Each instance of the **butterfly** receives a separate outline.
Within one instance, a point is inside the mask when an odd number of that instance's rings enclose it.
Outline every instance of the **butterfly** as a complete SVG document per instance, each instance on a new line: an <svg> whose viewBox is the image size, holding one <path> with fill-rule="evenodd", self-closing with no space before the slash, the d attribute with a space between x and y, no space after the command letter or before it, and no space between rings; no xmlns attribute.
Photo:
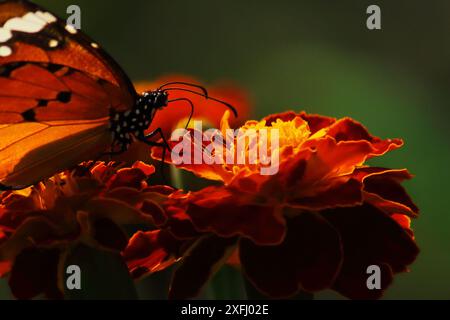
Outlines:
<svg viewBox="0 0 450 320"><path fill-rule="evenodd" d="M192 117L194 105L188 98L169 99L170 90L186 91L225 104L237 116L235 108L227 103L208 96L206 89L194 84L179 82L168 83L154 90L138 94L129 78L117 62L95 42L83 33L48 11L28 1L8 0L0 3L0 190L21 189L84 161L98 159L106 154L113 155L125 152L134 141L141 141L151 146L163 147L165 152L168 145L160 128L146 134L146 130L151 124L156 112L168 106L171 102L183 100L190 104Z"/></svg>

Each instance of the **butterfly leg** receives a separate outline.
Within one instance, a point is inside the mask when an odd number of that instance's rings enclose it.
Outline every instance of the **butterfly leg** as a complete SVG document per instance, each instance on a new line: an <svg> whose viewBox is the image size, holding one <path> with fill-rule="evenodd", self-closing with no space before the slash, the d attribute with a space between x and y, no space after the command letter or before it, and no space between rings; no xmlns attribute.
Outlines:
<svg viewBox="0 0 450 320"><path fill-rule="evenodd" d="M97 161L102 158L106 156L109 156L111 162L113 156L117 156L123 154L126 150L126 148L122 147L117 151L113 150L116 143L114 141L111 145L110 150L109 152L105 152L100 155L97 159L96 161Z"/></svg>
<svg viewBox="0 0 450 320"><path fill-rule="evenodd" d="M140 141L141 141L149 146L154 147L160 147L163 149L162 152L162 158L160 162L160 168L161 174L163 181L167 184L171 184L166 182L168 181L164 172L164 164L166 152L166 150L170 148L166 140L164 139L163 138L163 142L157 142L146 139L140 139ZM161 129L158 130L161 132ZM149 136L154 132L148 135ZM163 136L162 133L161 136Z"/></svg>
<svg viewBox="0 0 450 320"><path fill-rule="evenodd" d="M152 147L160 147L162 148L162 152L161 167L160 166L161 174L162 176L164 181L168 181L167 180L164 173L164 165L166 153L166 150L172 151L163 133L161 128L158 128L146 135L142 138L138 138L139 140L148 145ZM150 140L152 138L158 135L161 137L162 142L158 142Z"/></svg>
<svg viewBox="0 0 450 320"><path fill-rule="evenodd" d="M171 150L170 146L168 143L163 133L161 128L158 128L143 137L145 138L143 139L138 139L141 141L148 144L147 142L155 142L153 141L149 140L152 138L159 134L159 135L163 142L161 143L156 142L157 143L152 146L158 146L167 148L170 152Z"/></svg>
<svg viewBox="0 0 450 320"><path fill-rule="evenodd" d="M172 151L163 133L161 128L158 128L146 135L145 135L143 139L138 139L141 141L145 143L150 146L154 146L163 148L162 155L162 163L163 165L165 160L166 150ZM159 134L163 142L156 142L151 140L149 140Z"/></svg>

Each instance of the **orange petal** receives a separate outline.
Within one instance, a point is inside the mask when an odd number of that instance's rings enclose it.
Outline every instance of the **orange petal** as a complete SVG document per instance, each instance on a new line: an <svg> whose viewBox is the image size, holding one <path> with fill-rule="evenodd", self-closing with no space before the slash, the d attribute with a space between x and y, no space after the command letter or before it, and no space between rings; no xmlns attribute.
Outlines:
<svg viewBox="0 0 450 320"><path fill-rule="evenodd" d="M141 170L146 176L150 176L151 175L155 172L155 168L153 165L149 165L141 161L138 161L133 164L132 168L136 168Z"/></svg>
<svg viewBox="0 0 450 320"><path fill-rule="evenodd" d="M295 294L301 289L312 292L329 288L339 272L343 257L339 234L328 222L319 215L309 212L300 212L293 218L288 220L286 237L280 245L274 246L261 246L244 239L240 240L240 259L244 273L254 286L267 295L277 298L289 297Z"/></svg>
<svg viewBox="0 0 450 320"><path fill-rule="evenodd" d="M122 255L127 264L131 274L134 278L138 278L144 275L162 270L176 262L181 252L181 246L184 242L177 240L166 231L162 230L155 230L146 232L138 231L131 237L127 246L122 253Z"/></svg>
<svg viewBox="0 0 450 320"><path fill-rule="evenodd" d="M214 236L206 236L198 241L188 252L185 256L180 265L176 270L172 279L169 292L169 299L184 299L196 297L207 282L227 260L235 247L237 238L221 238Z"/></svg>
<svg viewBox="0 0 450 320"><path fill-rule="evenodd" d="M255 243L264 244L275 244L279 243L283 240L285 233L285 221L283 217L281 208L270 204L259 203L250 200L240 193L235 194L224 188L208 187L196 193L193 193L188 201L186 213L189 217L197 230L203 232L212 232L223 237L229 237L240 235L252 239Z"/></svg>
<svg viewBox="0 0 450 320"><path fill-rule="evenodd" d="M385 153L398 148L403 145L403 141L399 139L389 139L383 140L377 137L370 135L366 128L358 122L352 119L348 118L344 118L339 120L330 126L327 131L327 135L334 137L338 141L360 141L362 140L370 142L374 150L372 151L371 156L377 156L385 154Z"/></svg>

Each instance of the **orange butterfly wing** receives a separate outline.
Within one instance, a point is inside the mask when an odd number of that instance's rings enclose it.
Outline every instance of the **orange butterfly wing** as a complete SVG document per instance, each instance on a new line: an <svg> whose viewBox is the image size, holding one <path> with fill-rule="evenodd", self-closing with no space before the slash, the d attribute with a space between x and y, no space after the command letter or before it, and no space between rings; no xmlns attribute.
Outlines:
<svg viewBox="0 0 450 320"><path fill-rule="evenodd" d="M131 108L136 98L136 93L131 82L118 64L90 39L79 31L65 25L63 21L35 5L24 1L7 1L0 4L0 188L11 187L18 188L32 184L57 172L75 165L85 160L95 159L106 151L112 142L112 138L108 128L110 108L122 111Z"/></svg>

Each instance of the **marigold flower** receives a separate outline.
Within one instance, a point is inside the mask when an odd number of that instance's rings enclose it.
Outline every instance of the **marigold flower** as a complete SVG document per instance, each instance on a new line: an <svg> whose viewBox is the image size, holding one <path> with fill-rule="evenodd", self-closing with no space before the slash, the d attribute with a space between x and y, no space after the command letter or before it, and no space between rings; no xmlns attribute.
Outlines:
<svg viewBox="0 0 450 320"><path fill-rule="evenodd" d="M157 202L161 199L161 194L153 191L156 187L148 186L146 181L154 171L154 167L138 162L128 168L123 168L113 163L85 163L74 170L69 170L56 175L49 179L27 189L2 193L0 208L0 276L9 275L9 285L14 296L21 299L30 299L43 292L50 298L61 298L63 290L62 277L60 266L64 266L64 260L69 249L79 243L103 250L121 252L128 245L128 237L120 226L142 224L153 225L153 220L149 212L158 208Z"/></svg>
<svg viewBox="0 0 450 320"><path fill-rule="evenodd" d="M180 164L179 167L190 171L204 178L222 181L222 186L211 186L196 192L171 194L164 206L166 215L159 224L176 237L193 243L175 273L170 292L171 298L187 298L195 296L216 270L232 256L238 255L242 271L253 285L262 292L276 298L292 296L300 290L311 292L332 288L348 298L379 298L392 281L395 273L404 272L419 254L410 225L410 218L417 217L418 209L401 185L401 181L412 178L406 169L397 170L368 166L365 161L403 146L400 139L383 140L373 136L359 123L349 118L337 119L304 113L286 112L267 117L260 121L249 121L240 129L247 130L256 128L279 129L279 147L275 151L279 156L279 171L273 175L260 175L260 164ZM381 270L382 290L368 290L366 268L371 265L378 265ZM227 114L221 126L222 132L229 127ZM161 159L161 150L153 149L152 156Z"/></svg>

